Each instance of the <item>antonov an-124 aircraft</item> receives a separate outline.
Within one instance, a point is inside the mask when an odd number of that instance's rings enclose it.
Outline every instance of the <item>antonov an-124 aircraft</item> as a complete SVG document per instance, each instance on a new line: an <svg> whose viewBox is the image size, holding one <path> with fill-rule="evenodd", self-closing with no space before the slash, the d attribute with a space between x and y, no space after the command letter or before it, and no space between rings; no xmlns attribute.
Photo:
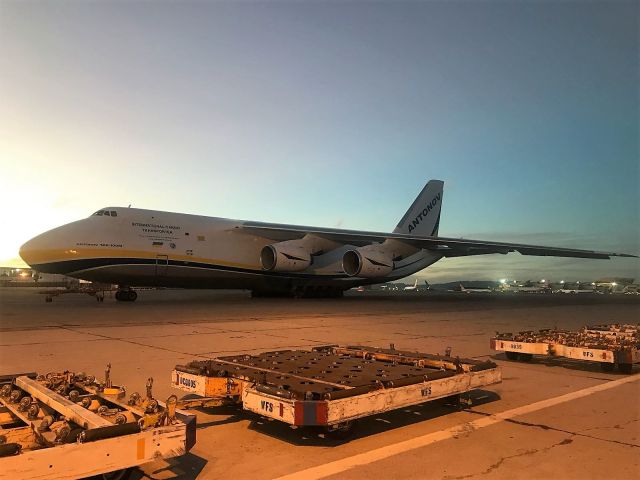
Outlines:
<svg viewBox="0 0 640 480"><path fill-rule="evenodd" d="M155 286L193 288L250 289L255 296L285 295L302 296L340 296L346 290L355 286L380 283L400 279L426 268L442 258L513 252L529 255L606 259L615 256L629 257L634 255L442 237L438 236L444 181L430 180L391 233L372 232L243 221L133 208L111 207L100 209L88 218L53 229L30 240L21 247L20 256L38 272L63 274L85 280L118 285L117 300L132 301L137 298L132 286Z"/></svg>

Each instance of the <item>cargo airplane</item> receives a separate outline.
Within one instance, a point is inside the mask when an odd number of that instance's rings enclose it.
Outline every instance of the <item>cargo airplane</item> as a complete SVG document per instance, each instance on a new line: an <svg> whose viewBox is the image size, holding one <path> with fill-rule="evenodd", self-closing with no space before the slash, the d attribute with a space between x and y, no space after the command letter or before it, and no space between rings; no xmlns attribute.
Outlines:
<svg viewBox="0 0 640 480"><path fill-rule="evenodd" d="M156 286L190 288L248 289L256 296L282 295L301 296L338 296L351 287L397 280L419 271L443 258L513 252L529 255L607 259L614 256L634 256L624 254L442 237L438 236L444 181L430 180L391 233L385 233L243 221L133 208L112 207L102 208L87 218L53 229L30 240L21 247L20 254L26 263L39 272L63 274L81 279L118 285L116 298L121 301L134 301L137 296L132 286Z"/></svg>

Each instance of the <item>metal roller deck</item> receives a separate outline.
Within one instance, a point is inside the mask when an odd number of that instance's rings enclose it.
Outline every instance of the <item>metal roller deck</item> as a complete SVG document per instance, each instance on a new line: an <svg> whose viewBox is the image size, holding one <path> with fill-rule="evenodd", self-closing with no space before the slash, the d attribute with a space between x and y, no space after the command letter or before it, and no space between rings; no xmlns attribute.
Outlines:
<svg viewBox="0 0 640 480"><path fill-rule="evenodd" d="M213 404L230 403L241 403L244 409L296 426L323 426L330 430L339 429L357 419L395 409L456 395L501 382L501 373L496 363L456 357L359 346L325 346L308 350L284 350L252 355L227 356L176 366L172 373L172 383L174 387L199 396L203 402L209 401Z"/></svg>
<svg viewBox="0 0 640 480"><path fill-rule="evenodd" d="M196 418L177 409L177 398L173 394L165 403L154 399L151 392L152 379L148 379L146 396L134 393L127 400L124 387L114 386L110 380L108 366L105 382L97 382L95 377L68 371L43 375L32 373L0 376L0 479L14 480L25 479L74 479L102 474L107 478L125 478L130 468L161 458L170 458L186 454L195 442Z"/></svg>
<svg viewBox="0 0 640 480"><path fill-rule="evenodd" d="M640 363L640 325L629 325L611 324L586 326L577 331L550 329L545 329L537 331L524 331L516 334L510 333L497 333L490 341L491 349L498 351L504 351L509 359L513 360L530 361L533 355L542 355L554 357L562 357L592 362L599 362L602 369L610 372L616 365L621 373L631 373L634 364Z"/></svg>

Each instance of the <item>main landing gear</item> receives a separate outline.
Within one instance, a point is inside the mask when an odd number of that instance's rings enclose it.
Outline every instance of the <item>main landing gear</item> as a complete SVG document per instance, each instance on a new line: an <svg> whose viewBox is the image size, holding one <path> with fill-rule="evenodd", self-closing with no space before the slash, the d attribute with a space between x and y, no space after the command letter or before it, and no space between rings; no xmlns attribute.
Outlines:
<svg viewBox="0 0 640 480"><path fill-rule="evenodd" d="M119 287L115 294L116 301L123 301L132 302L137 299L137 293L129 287Z"/></svg>

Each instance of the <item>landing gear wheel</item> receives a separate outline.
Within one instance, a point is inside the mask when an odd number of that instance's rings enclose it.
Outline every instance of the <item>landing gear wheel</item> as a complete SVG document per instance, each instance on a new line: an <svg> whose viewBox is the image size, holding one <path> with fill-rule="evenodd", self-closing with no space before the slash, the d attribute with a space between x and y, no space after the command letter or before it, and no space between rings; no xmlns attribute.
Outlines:
<svg viewBox="0 0 640 480"><path fill-rule="evenodd" d="M628 374L632 373L632 369L633 365L630 363L619 363L618 366L619 373Z"/></svg>
<svg viewBox="0 0 640 480"><path fill-rule="evenodd" d="M615 364L607 362L600 362L600 367L602 371L606 372L610 372L614 370Z"/></svg>
<svg viewBox="0 0 640 480"><path fill-rule="evenodd" d="M352 421L343 422L326 428L325 437L337 440L341 440L345 439L349 437L354 433L356 425L356 420Z"/></svg>
<svg viewBox="0 0 640 480"><path fill-rule="evenodd" d="M116 291L115 297L117 301L127 301L132 302L136 300L137 298L137 294L134 290L128 289L122 289Z"/></svg>
<svg viewBox="0 0 640 480"><path fill-rule="evenodd" d="M518 353L516 352L511 351L507 351L505 352L507 359L515 361L518 360Z"/></svg>

